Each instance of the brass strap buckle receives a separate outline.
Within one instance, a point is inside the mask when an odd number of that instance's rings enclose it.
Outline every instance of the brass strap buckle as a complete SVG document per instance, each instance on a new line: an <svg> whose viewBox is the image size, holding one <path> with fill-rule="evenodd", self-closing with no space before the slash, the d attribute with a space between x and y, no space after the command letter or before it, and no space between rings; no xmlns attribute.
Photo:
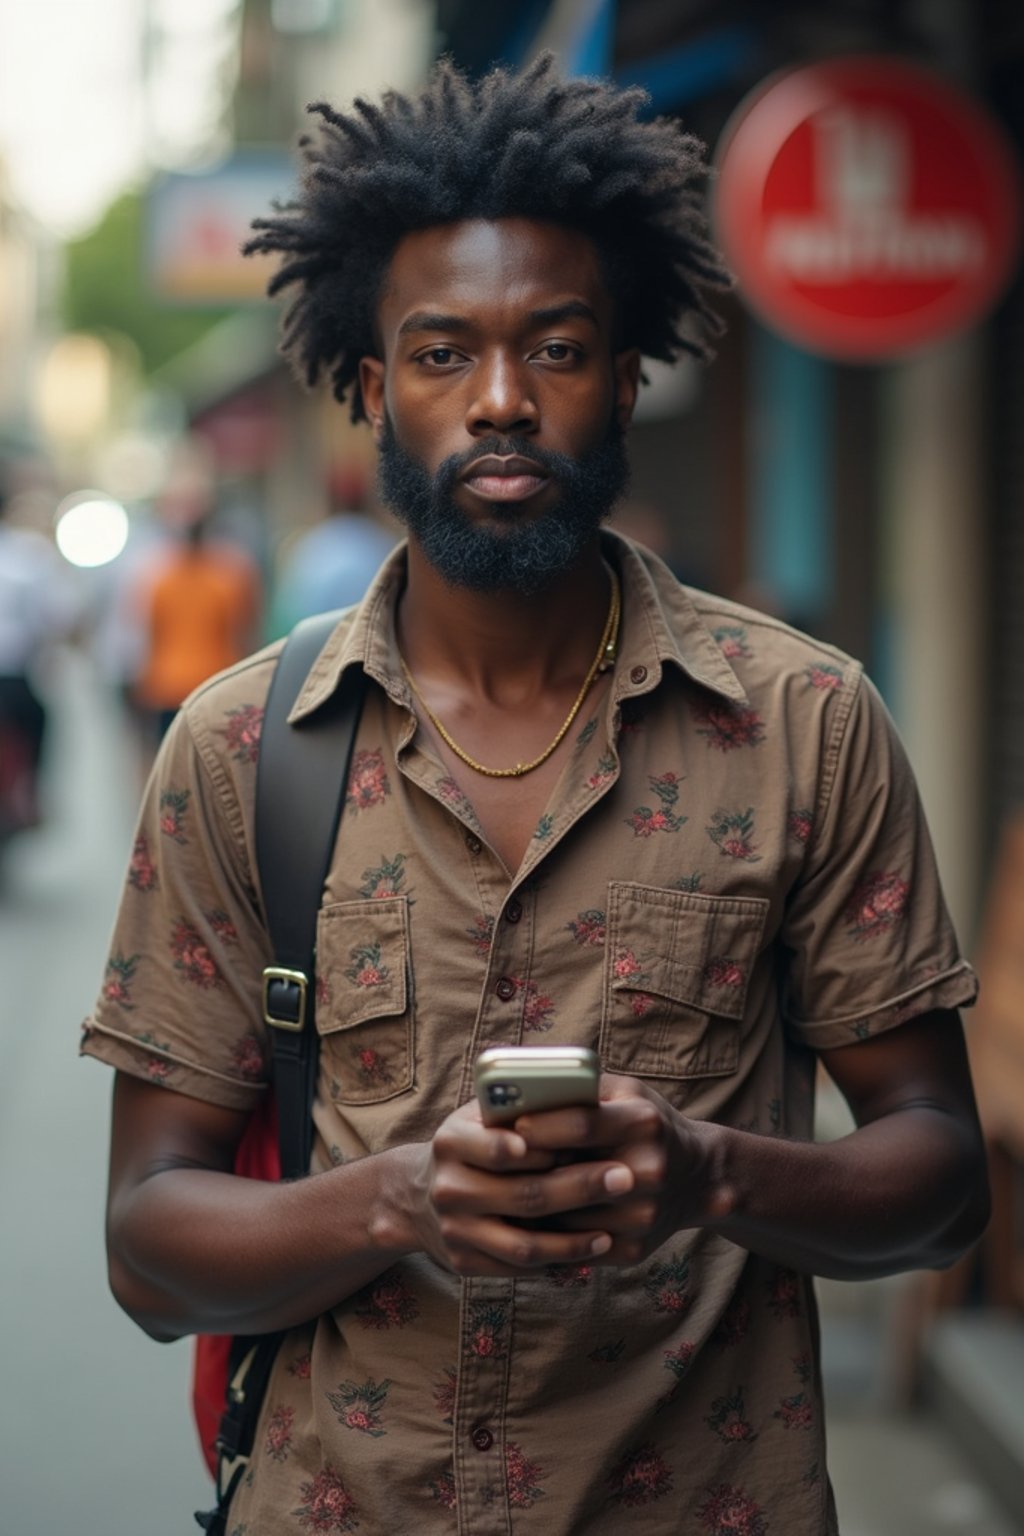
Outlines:
<svg viewBox="0 0 1024 1536"><path fill-rule="evenodd" d="M267 966L262 974L263 1015L266 1023L270 1026L294 1032L301 1032L305 1022L309 980L306 973L276 966Z"/></svg>

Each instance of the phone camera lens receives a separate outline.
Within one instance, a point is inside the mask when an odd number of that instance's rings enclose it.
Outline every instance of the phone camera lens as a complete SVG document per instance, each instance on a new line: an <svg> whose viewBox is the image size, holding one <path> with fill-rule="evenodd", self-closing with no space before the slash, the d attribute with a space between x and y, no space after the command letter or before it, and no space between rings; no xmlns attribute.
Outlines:
<svg viewBox="0 0 1024 1536"><path fill-rule="evenodd" d="M497 1083L489 1086L488 1095L490 1103L499 1106L503 1106L513 1102L521 1095L519 1089L515 1084Z"/></svg>

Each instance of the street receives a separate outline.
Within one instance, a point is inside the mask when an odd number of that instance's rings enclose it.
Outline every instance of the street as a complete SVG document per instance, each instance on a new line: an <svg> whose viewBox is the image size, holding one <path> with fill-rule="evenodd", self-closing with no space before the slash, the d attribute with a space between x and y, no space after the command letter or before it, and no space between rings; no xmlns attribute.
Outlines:
<svg viewBox="0 0 1024 1536"><path fill-rule="evenodd" d="M191 1512L209 1502L209 1485L195 1444L188 1401L190 1345L156 1346L129 1323L106 1291L102 1234L110 1075L100 1064L76 1059L76 1034L101 979L107 939L129 848L138 777L120 715L81 656L69 654L56 684L47 825L10 849L0 903L0 972L3 976L0 1177L4 1240L0 1262L6 1387L0 1412L0 1536L141 1536L178 1536L192 1528ZM852 1286L842 1303L825 1287L826 1375L831 1384L830 1459L844 1536L1012 1536L1013 1531L939 1427L928 1418L907 1418L879 1406L877 1383L886 1345L877 1333L878 1307Z"/></svg>
<svg viewBox="0 0 1024 1536"><path fill-rule="evenodd" d="M5 1065L0 1084L0 1192L4 1237L0 1262L6 1388L0 1410L0 1536L60 1536L72 1532L112 1536L176 1536L192 1527L191 1512L209 1501L210 1484L195 1447L188 1404L190 1345L157 1346L129 1323L106 1290L103 1220L111 1074L100 1065L77 1059L77 1031L98 986L123 869L130 846L137 778L116 706L96 685L81 656L67 657L54 717L47 825L10 848L0 906L0 968L5 979L2 1020Z"/></svg>

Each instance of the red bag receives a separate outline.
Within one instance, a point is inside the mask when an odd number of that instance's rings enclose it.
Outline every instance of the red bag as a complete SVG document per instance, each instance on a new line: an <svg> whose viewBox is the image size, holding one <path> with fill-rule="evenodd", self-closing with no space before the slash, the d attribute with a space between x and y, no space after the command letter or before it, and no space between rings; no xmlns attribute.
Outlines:
<svg viewBox="0 0 1024 1536"><path fill-rule="evenodd" d="M203 1455L212 1476L216 1477L217 1468L216 1440L226 1401L230 1353L234 1336L198 1335L195 1340L192 1382L192 1408ZM246 1178L277 1182L281 1176L276 1102L269 1091L252 1114L236 1152L234 1173Z"/></svg>

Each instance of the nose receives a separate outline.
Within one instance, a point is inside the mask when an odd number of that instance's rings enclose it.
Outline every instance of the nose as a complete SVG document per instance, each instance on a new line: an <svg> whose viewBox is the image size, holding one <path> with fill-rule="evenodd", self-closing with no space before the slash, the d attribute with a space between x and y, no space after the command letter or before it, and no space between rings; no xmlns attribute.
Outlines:
<svg viewBox="0 0 1024 1536"><path fill-rule="evenodd" d="M530 434L539 426L539 413L527 366L503 351L481 358L473 372L474 387L467 412L466 427L472 435L502 434Z"/></svg>

